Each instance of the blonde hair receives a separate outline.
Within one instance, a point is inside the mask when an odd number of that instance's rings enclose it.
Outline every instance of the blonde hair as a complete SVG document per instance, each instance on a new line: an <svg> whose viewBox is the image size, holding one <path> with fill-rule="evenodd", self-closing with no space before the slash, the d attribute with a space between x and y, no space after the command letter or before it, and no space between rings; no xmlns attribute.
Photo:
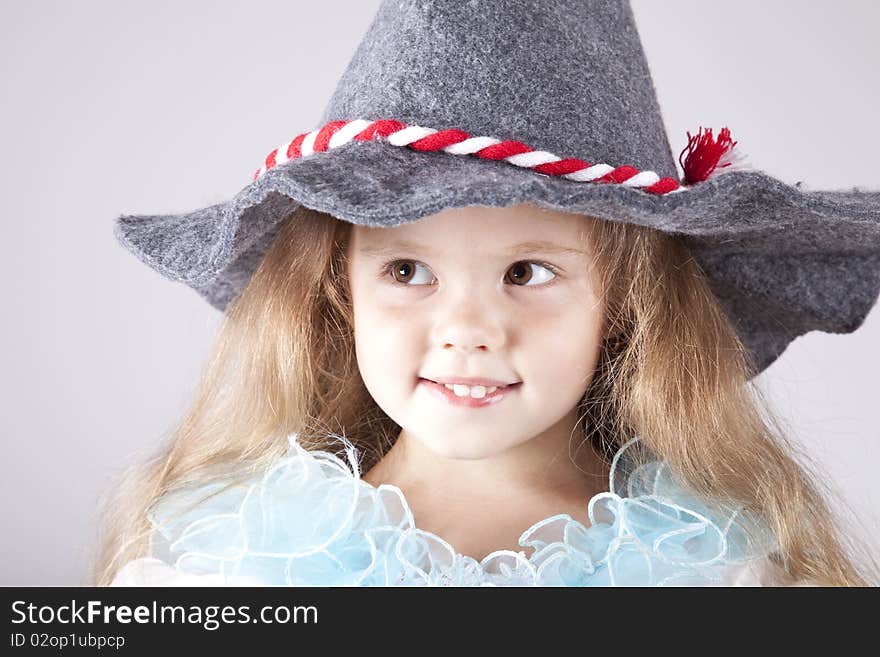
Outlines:
<svg viewBox="0 0 880 657"><path fill-rule="evenodd" d="M707 497L741 505L765 518L781 549L774 559L781 583L809 582L831 586L871 586L851 560L857 551L877 569L868 551L838 526L824 499L834 496L809 460L788 439L757 388L749 380L755 367L710 289L706 277L679 238L643 226L597 219L583 222L606 298L606 329L598 367L579 407L584 430L582 437L606 456L636 434L650 451L667 461L676 476ZM345 255L352 224L302 206L281 222L277 234L247 285L227 309L192 402L179 425L151 459L124 470L99 505L100 534L91 577L94 585L108 585L124 562L146 554L150 529L146 514L155 499L182 484L236 471L243 477L267 467L286 450L288 435L296 431L306 449L334 449L328 433L341 433L359 449L365 472L389 450L401 428L377 406L362 382L356 361Z"/></svg>

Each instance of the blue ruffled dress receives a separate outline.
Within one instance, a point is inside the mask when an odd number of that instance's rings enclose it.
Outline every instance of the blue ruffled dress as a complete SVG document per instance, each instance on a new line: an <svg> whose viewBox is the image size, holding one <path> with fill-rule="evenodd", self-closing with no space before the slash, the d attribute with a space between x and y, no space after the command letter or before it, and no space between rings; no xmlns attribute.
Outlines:
<svg viewBox="0 0 880 657"><path fill-rule="evenodd" d="M634 438L619 449L612 460L609 489L588 500L589 527L563 513L539 521L524 531L518 545L529 550L492 552L480 561L457 553L448 542L415 526L413 515L401 490L393 485L374 486L360 479L357 449L340 436L349 464L330 452L304 450L293 433L287 452L265 473L229 487L224 481L181 488L162 496L147 515L153 527L149 556L129 562L117 575L112 585L440 586L691 586L772 585L768 556L779 548L773 536L755 517L738 510L709 505L676 482L664 460L631 458L640 439Z"/></svg>

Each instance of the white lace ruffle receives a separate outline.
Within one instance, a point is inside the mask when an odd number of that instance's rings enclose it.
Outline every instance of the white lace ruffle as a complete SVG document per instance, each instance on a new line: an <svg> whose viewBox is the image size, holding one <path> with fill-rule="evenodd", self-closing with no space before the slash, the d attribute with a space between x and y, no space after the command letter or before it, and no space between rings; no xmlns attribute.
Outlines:
<svg viewBox="0 0 880 657"><path fill-rule="evenodd" d="M327 451L308 451L298 444L296 433L289 437L289 452L261 476L225 489L226 481L178 489L162 497L148 515L154 529L149 557L128 563L118 574L113 585L458 586L702 586L767 584L771 567L767 557L779 547L769 531L744 511L709 505L678 484L664 461L639 462L627 457L641 439L630 440L614 456L608 490L588 500L589 527L562 513L537 522L521 534L519 545L532 551L499 550L478 561L457 553L448 542L415 526L413 515L401 490L394 485L373 486L360 478L356 448L340 436L349 464Z"/></svg>

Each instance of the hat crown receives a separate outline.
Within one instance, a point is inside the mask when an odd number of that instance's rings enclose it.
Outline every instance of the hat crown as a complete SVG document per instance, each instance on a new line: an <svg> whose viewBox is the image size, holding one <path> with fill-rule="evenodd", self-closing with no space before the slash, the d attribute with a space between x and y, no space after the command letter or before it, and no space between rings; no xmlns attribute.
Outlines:
<svg viewBox="0 0 880 657"><path fill-rule="evenodd" d="M678 179L651 76L628 0L385 0L365 33L325 109L321 124L336 120L389 119L436 129L458 128L472 135L520 141L537 150L545 150L564 158L572 157L616 167L626 165Z"/></svg>

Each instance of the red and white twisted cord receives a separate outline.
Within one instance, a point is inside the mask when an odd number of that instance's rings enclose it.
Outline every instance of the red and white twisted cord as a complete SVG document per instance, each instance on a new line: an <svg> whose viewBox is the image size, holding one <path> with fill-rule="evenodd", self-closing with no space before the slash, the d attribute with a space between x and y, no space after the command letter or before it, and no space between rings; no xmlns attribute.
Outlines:
<svg viewBox="0 0 880 657"><path fill-rule="evenodd" d="M520 141L502 140L485 136L473 136L459 129L438 130L419 126L409 126L394 119L374 120L357 119L350 121L333 121L313 131L301 134L270 152L263 164L253 175L255 181L269 170L288 161L326 151L353 141L381 140L395 146L405 146L421 152L441 151L455 155L472 155L484 159L499 160L546 175L559 177L578 182L590 182L621 185L638 188L649 193L660 195L683 191L683 187L673 178L660 178L654 171L642 171L627 165L616 167L603 163L592 164L578 158L563 158L546 151L537 151Z"/></svg>

